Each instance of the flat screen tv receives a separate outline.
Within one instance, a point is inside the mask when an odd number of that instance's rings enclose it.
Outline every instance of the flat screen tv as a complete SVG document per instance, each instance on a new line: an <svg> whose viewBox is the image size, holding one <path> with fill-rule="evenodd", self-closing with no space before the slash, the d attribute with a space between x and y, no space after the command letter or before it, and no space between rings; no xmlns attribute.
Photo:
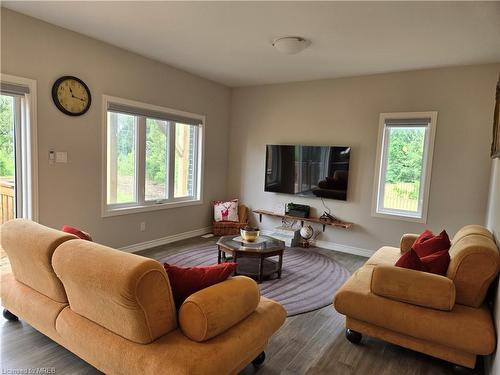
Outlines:
<svg viewBox="0 0 500 375"><path fill-rule="evenodd" d="M266 145L266 152L265 191L270 192L293 194L303 196L318 197L342 200L347 200L348 174L351 148L347 146L315 146L293 145Z"/></svg>

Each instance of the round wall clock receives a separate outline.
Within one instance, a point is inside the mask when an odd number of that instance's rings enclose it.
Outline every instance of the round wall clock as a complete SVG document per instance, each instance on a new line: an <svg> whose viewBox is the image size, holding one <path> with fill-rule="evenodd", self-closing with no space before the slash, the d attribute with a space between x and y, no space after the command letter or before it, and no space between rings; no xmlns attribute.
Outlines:
<svg viewBox="0 0 500 375"><path fill-rule="evenodd" d="M64 76L56 80L52 88L52 98L57 108L64 113L71 116L80 116L87 112L91 104L91 95L88 86L79 78L72 76Z"/></svg>

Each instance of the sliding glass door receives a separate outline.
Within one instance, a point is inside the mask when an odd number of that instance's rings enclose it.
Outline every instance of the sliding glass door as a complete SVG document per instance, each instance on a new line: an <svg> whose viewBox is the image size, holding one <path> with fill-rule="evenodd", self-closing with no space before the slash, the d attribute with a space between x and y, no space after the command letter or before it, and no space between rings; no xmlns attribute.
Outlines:
<svg viewBox="0 0 500 375"><path fill-rule="evenodd" d="M2 95L0 97L0 224L16 217L17 212L22 212L22 203L20 195L16 193L17 188L16 175L20 177L21 173L16 173L16 169L22 168L16 166L16 160L19 160L15 153L20 151L18 146L16 146L16 135L19 134L20 120L20 97L15 95Z"/></svg>

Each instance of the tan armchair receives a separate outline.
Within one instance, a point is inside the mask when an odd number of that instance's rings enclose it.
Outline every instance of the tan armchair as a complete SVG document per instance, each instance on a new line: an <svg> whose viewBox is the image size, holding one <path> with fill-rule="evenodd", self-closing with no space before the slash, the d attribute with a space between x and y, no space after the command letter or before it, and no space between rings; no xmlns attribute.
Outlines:
<svg viewBox="0 0 500 375"><path fill-rule="evenodd" d="M496 338L491 314L484 302L488 288L499 272L500 266L500 257L491 233L486 229L478 225L470 225L462 228L455 235L449 252L451 259L446 276L438 275L396 267L394 265L403 252L407 252L418 235L403 235L400 249L392 247L382 247L357 271L350 278L335 295L334 302L335 309L346 316L346 338L353 343L360 343L363 334L374 337L466 367L475 368L476 355L490 355L496 346Z"/></svg>
<svg viewBox="0 0 500 375"><path fill-rule="evenodd" d="M239 222L232 222L222 221L218 222L214 221L213 224L213 234L218 236L231 235L237 235L240 233L240 229L248 225L248 208L244 205L238 205L238 212Z"/></svg>

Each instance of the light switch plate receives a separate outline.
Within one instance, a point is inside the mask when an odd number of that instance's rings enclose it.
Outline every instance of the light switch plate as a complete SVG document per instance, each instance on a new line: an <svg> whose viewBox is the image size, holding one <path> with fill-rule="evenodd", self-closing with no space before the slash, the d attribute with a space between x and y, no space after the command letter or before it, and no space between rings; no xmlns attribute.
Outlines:
<svg viewBox="0 0 500 375"><path fill-rule="evenodd" d="M58 152L60 151L56 152L56 163L67 163L67 152Z"/></svg>

